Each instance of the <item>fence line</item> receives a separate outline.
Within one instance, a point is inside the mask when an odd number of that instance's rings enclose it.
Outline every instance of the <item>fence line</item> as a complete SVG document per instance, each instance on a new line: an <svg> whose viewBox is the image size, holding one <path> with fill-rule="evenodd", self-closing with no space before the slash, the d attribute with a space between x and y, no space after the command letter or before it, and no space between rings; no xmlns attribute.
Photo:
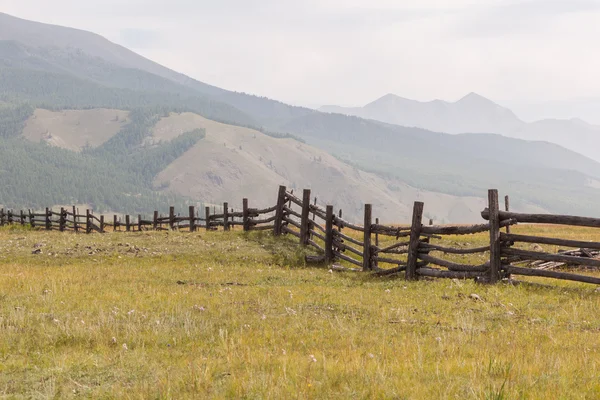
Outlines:
<svg viewBox="0 0 600 400"><path fill-rule="evenodd" d="M600 277L512 265L524 262L550 262L553 266L578 265L600 268L600 260L592 258L600 249L600 243L514 234L510 233L510 227L518 222L600 227L600 219L561 215L513 213L509 211L509 198L505 197L505 211L499 210L498 191L494 189L488 190L488 207L480 213L487 223L465 226L447 226L423 225L423 202L414 202L411 225L407 227L387 226L372 218L373 210L370 204L365 204L363 226L342 219L342 209L335 213L332 205L319 206L316 198L311 203L311 189L304 189L301 198L288 191L285 186L279 186L276 205L262 209L250 208L248 199L243 199L242 211L233 211L225 201L222 213L218 214L206 207L202 219L194 206L190 206L186 216L176 215L174 207L170 207L168 217L154 211L152 220L144 220L140 214L135 221L127 214L123 223L115 214L111 223L105 221L103 215L98 217L89 209L82 215L74 206L70 211L64 208L57 212L47 208L44 213L0 210L0 225L19 224L47 230L83 232L87 233L113 231L137 232L147 230L188 230L193 233L199 229L216 230L221 226L225 232L239 225L245 231L268 230L279 236L285 234L295 236L301 246L312 246L319 255L307 257L307 261L331 264L338 260L346 261L351 267L334 266L337 270L366 271L382 276L404 273L406 280L415 280L422 276L460 279L473 278L479 281L493 283L513 275L536 276L600 284ZM470 235L489 231L489 245L473 248L457 248L438 245L431 242L449 235ZM482 264L474 265L457 263L429 254L433 252L448 254L478 254L489 253L489 260ZM537 243L579 248L579 250L553 254L514 248L515 243ZM393 238L394 244L379 245L384 237ZM343 230L348 229L361 233L360 240ZM506 233L499 231L506 227Z"/></svg>

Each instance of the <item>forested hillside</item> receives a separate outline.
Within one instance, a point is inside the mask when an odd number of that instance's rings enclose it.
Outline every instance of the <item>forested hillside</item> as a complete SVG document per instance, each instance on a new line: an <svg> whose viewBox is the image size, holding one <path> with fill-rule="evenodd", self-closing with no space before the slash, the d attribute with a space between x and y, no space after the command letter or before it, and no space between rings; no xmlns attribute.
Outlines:
<svg viewBox="0 0 600 400"><path fill-rule="evenodd" d="M204 137L205 132L198 130L187 132L168 142L144 146L144 139L149 136L156 121L168 111L160 108L133 109L130 115L131 121L118 134L98 148L91 148L78 153L40 143L32 143L10 131L0 143L0 180L2 187L0 194L0 204L6 207L27 207L38 208L50 205L80 203L91 204L97 210L117 210L125 212L148 212L170 204L183 205L187 200L157 190L151 185L155 176ZM7 113L3 114L6 126L18 126L27 107L21 107L19 112L12 112L12 120L5 117Z"/></svg>

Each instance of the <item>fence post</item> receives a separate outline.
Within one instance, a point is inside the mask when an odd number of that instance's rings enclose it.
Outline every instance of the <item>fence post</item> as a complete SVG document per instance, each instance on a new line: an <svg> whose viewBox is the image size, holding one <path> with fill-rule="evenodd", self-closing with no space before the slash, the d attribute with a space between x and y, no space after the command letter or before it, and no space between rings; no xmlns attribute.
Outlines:
<svg viewBox="0 0 600 400"><path fill-rule="evenodd" d="M417 273L418 249L422 225L422 219L424 204L423 202L414 202L412 219L409 244L407 266L405 276L407 280L417 280Z"/></svg>
<svg viewBox="0 0 600 400"><path fill-rule="evenodd" d="M130 232L130 215L126 215L125 217L126 225L126 231L129 232Z"/></svg>
<svg viewBox="0 0 600 400"><path fill-rule="evenodd" d="M223 216L224 222L224 231L229 231L229 224L228 219L229 221L228 210L228 204L229 203L225 202L223 204L223 212L224 218Z"/></svg>
<svg viewBox="0 0 600 400"><path fill-rule="evenodd" d="M327 205L326 208L325 238L325 262L329 263L334 261L333 244L333 218L334 220L333 211L333 205Z"/></svg>
<svg viewBox="0 0 600 400"><path fill-rule="evenodd" d="M510 196L506 195L504 201L505 199L505 211L508 212L510 211L509 202L509 197ZM507 225L506 228L506 233L509 234L510 232L510 225Z"/></svg>
<svg viewBox="0 0 600 400"><path fill-rule="evenodd" d="M274 231L274 235L277 236L281 235L282 231L282 227L284 208L285 206L286 188L285 186L279 186L277 201L277 206L276 211Z"/></svg>
<svg viewBox="0 0 600 400"><path fill-rule="evenodd" d="M339 212L339 218L341 221L342 217L343 213L342 214L342 209L340 209ZM338 229L339 232L342 232L342 225L340 222Z"/></svg>
<svg viewBox="0 0 600 400"><path fill-rule="evenodd" d="M210 229L210 208L211 207L207 206L205 208L205 220L206 230L209 231Z"/></svg>
<svg viewBox="0 0 600 400"><path fill-rule="evenodd" d="M0 208L0 226L3 226L5 224L4 209L3 207L1 210Z"/></svg>
<svg viewBox="0 0 600 400"><path fill-rule="evenodd" d="M72 207L73 221L73 228L75 233L78 233L78 229L77 218L76 208L74 204Z"/></svg>
<svg viewBox="0 0 600 400"><path fill-rule="evenodd" d="M190 232L194 232L196 231L195 222L195 207L193 206L189 206L189 230Z"/></svg>
<svg viewBox="0 0 600 400"><path fill-rule="evenodd" d="M247 198L243 198L243 230L248 232L250 227L249 222L249 215L248 204L248 200Z"/></svg>
<svg viewBox="0 0 600 400"><path fill-rule="evenodd" d="M375 234L375 246L379 246L379 236L377 232ZM378 225L379 225L379 218L376 218L375 220L375 224Z"/></svg>
<svg viewBox="0 0 600 400"><path fill-rule="evenodd" d="M90 210L88 209L86 209L86 232L88 235L91 231L91 217Z"/></svg>
<svg viewBox="0 0 600 400"><path fill-rule="evenodd" d="M105 227L104 219L104 215L101 215L100 218L100 233L104 233L104 225Z"/></svg>
<svg viewBox="0 0 600 400"><path fill-rule="evenodd" d="M34 228L35 226L35 221L32 211L31 213L31 209L28 210L29 214L29 219L31 228Z"/></svg>
<svg viewBox="0 0 600 400"><path fill-rule="evenodd" d="M141 232L142 230L142 217L139 213L138 215L138 231Z"/></svg>
<svg viewBox="0 0 600 400"><path fill-rule="evenodd" d="M171 230L174 230L175 222L175 215L174 206L170 206L169 211L169 225Z"/></svg>
<svg viewBox="0 0 600 400"><path fill-rule="evenodd" d="M304 189L303 192L302 208L301 217L300 240L300 245L307 245L310 235L309 236L310 221L309 217L310 205L311 189Z"/></svg>
<svg viewBox="0 0 600 400"><path fill-rule="evenodd" d="M59 224L59 231L63 232L65 229L66 222L65 219L65 209L61 207L60 211Z"/></svg>
<svg viewBox="0 0 600 400"><path fill-rule="evenodd" d="M501 266L500 238L499 215L499 209L498 192L495 188L488 191L490 239L490 258L489 279L489 283L496 283L499 278Z"/></svg>
<svg viewBox="0 0 600 400"><path fill-rule="evenodd" d="M51 230L50 209L49 211L49 208L46 208L45 211L45 229L47 230Z"/></svg>
<svg viewBox="0 0 600 400"><path fill-rule="evenodd" d="M20 223L22 226L25 225L25 218L24 211L22 210L20 210Z"/></svg>
<svg viewBox="0 0 600 400"><path fill-rule="evenodd" d="M13 222L13 212L12 210L8 210L7 213L7 220L9 225L11 225Z"/></svg>
<svg viewBox="0 0 600 400"><path fill-rule="evenodd" d="M365 204L364 209L364 237L363 244L363 271L367 271L372 269L371 260L371 236L372 214L372 204Z"/></svg>

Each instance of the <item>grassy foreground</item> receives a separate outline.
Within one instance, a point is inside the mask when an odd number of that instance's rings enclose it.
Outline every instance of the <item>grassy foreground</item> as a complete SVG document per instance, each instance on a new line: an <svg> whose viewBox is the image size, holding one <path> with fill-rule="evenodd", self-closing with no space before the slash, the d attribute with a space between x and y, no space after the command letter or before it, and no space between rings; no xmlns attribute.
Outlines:
<svg viewBox="0 0 600 400"><path fill-rule="evenodd" d="M535 280L536 284L482 286L469 281L444 280L409 282L400 279L376 278L354 273L339 273L303 265L303 253L291 238L276 239L267 234L222 233L164 233L80 235L0 229L0 398L270 398L277 399L336 398L501 399L600 398L600 292L592 285ZM484 235L472 238L471 244L486 241ZM590 238L588 230L569 236ZM533 228L519 227L518 232L532 232Z"/></svg>

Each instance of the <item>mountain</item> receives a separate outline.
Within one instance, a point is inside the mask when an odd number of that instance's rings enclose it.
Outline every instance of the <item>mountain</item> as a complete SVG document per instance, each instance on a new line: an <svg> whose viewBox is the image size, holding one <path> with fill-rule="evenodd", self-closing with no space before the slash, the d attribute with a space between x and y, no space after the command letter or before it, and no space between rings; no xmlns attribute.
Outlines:
<svg viewBox="0 0 600 400"><path fill-rule="evenodd" d="M440 100L435 100L428 102L421 102L400 97L393 94L386 95L360 108L346 108L334 106L322 106L319 111L352 115L398 125L421 128L446 133L497 133L511 131L519 127L523 124L514 113L475 93L471 93L453 103Z"/></svg>
<svg viewBox="0 0 600 400"><path fill-rule="evenodd" d="M530 123L523 122L511 111L475 93L471 93L455 102L449 102L438 100L423 102L407 99L391 94L386 95L362 107L348 108L336 106L324 106L318 109L323 112L351 115L397 125L417 127L434 131L454 134L467 133L494 133L525 140L546 141L557 144L600 162L600 153L596 150L600 144L600 126L595 126L578 119L547 119Z"/></svg>
<svg viewBox="0 0 600 400"><path fill-rule="evenodd" d="M239 208L242 196L250 199L252 206L265 207L273 204L278 184L283 184L292 189L312 188L321 203L335 204L349 218L359 220L364 202L372 202L378 215L393 215L395 220L405 221L410 218L410 201L417 198L427 200L426 216L440 222L467 222L479 220L478 212L484 205L483 199L469 196L461 197L416 189L399 181L389 180L355 168L318 149L290 138L276 138L252 129L220 123L189 112L149 112L100 109L52 111L37 108L25 122L22 135L27 141L19 140L21 135L3 142L0 148L0 176L7 187L22 189L5 193L5 204L11 205L19 200L35 207L63 203L70 200L92 204L97 209L148 213L152 207L163 208L168 200L181 207L199 200L209 204L221 204L226 200L233 208ZM64 198L54 189L67 186L70 198ZM53 189L39 194L36 189L44 186L44 182L50 183ZM32 187L25 183L31 179L30 173L35 179ZM537 209L533 206L522 204L523 209Z"/></svg>
<svg viewBox="0 0 600 400"><path fill-rule="evenodd" d="M27 21L0 13L0 178L9 189L0 193L0 203L15 205L18 201L34 206L77 202L144 213L166 198L178 204L231 201L246 196L252 201L272 203L270 185L285 184L292 188L312 187L316 195L356 216L365 201L390 212L398 221L404 220L414 199L425 198L431 205L430 216L439 221L467 222L476 217L488 187L496 187L509 194L516 209L595 214L600 194L600 163L550 143L524 141L492 134L453 135L350 116L320 112L257 96L220 89L165 68L93 33ZM481 115L467 123L478 128L491 119L508 127L522 126L512 113L472 93L451 106L442 102L431 102L461 123L468 110L476 110ZM370 105L370 109L410 102L389 95L378 104Z"/></svg>

